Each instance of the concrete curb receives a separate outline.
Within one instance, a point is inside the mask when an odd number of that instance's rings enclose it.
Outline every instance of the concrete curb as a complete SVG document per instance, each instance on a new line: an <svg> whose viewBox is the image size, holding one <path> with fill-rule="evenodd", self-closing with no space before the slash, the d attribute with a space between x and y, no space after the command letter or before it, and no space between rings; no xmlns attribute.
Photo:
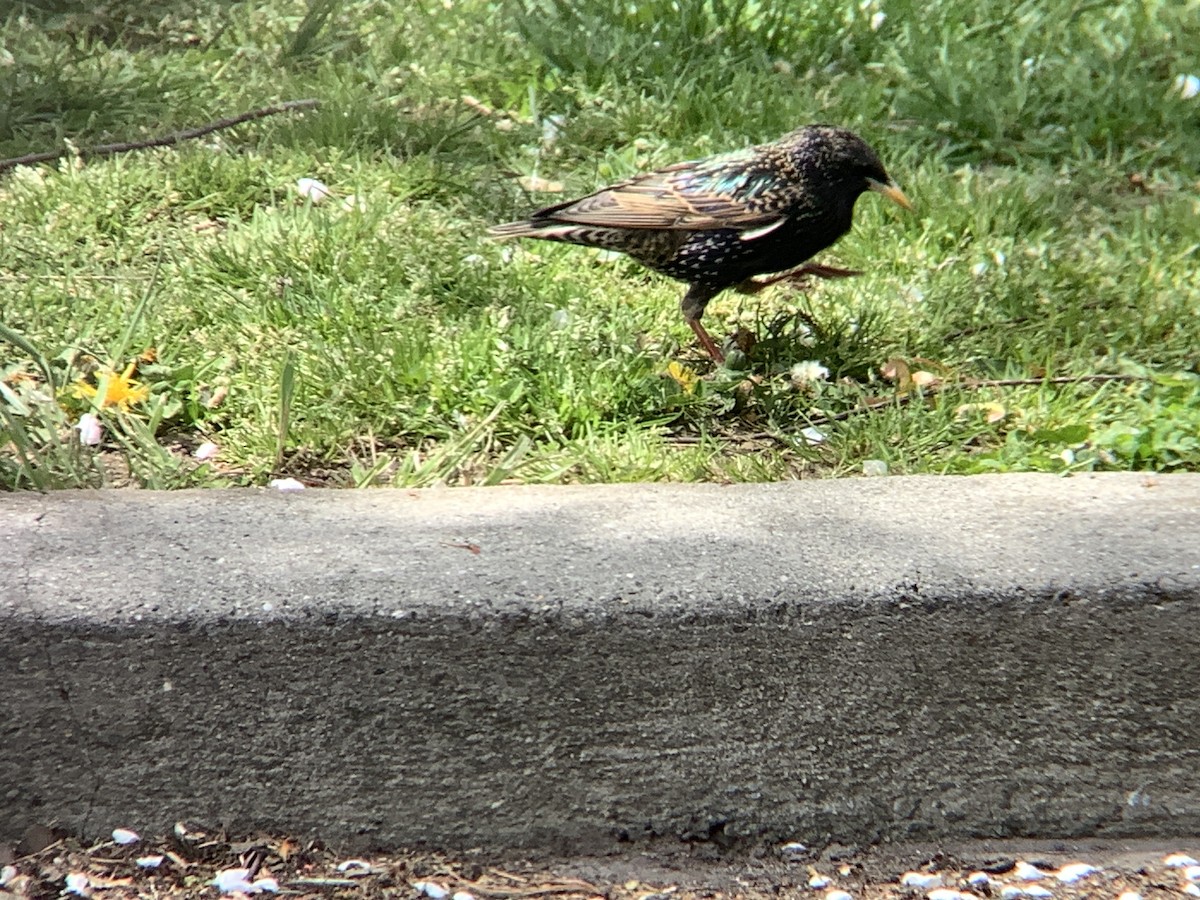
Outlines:
<svg viewBox="0 0 1200 900"><path fill-rule="evenodd" d="M741 486L675 485L282 494L257 491L11 495L0 502L0 678L0 837L50 820L93 834L121 824L151 832L182 818L245 830L315 831L338 842L586 850L655 834L716 841L762 836L807 840L954 839L982 836L1180 835L1200 833L1200 476L1105 475L1064 478L1037 476L902 478Z"/></svg>

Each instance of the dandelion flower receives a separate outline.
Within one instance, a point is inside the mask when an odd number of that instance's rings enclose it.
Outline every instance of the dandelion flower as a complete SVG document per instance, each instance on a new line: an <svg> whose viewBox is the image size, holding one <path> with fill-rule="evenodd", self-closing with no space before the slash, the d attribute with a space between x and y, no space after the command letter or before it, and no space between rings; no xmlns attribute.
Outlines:
<svg viewBox="0 0 1200 900"><path fill-rule="evenodd" d="M100 385L104 385L104 392L99 404L100 408L116 405L126 412L132 404L144 402L149 397L149 388L135 380L133 376L137 362L131 362L120 375L108 367L101 368L96 376L96 385L90 384L85 380L76 381L74 388L77 396L87 399L96 399L100 394Z"/></svg>

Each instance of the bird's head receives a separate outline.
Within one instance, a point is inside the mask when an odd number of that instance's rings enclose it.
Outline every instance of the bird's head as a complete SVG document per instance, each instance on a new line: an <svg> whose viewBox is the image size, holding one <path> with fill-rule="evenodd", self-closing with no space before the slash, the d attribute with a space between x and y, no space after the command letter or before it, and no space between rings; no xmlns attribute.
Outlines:
<svg viewBox="0 0 1200 900"><path fill-rule="evenodd" d="M854 197L868 190L877 192L910 211L914 208L908 198L887 173L877 155L863 139L849 130L828 126L808 126L793 133L795 141L796 165L802 169L807 168L827 183L836 185Z"/></svg>

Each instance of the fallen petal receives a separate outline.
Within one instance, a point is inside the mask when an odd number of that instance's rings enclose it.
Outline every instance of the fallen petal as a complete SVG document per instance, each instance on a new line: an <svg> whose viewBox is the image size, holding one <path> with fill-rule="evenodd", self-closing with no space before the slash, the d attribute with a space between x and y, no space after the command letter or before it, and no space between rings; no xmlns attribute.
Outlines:
<svg viewBox="0 0 1200 900"><path fill-rule="evenodd" d="M1036 867L1024 861L1016 862L1013 872L1015 876L1020 879L1030 881L1034 881L1039 880L1045 877L1045 873Z"/></svg>
<svg viewBox="0 0 1200 900"><path fill-rule="evenodd" d="M338 864L337 871L351 875L368 874L371 872L371 866L369 862L363 859L353 858Z"/></svg>
<svg viewBox="0 0 1200 900"><path fill-rule="evenodd" d="M114 842L120 845L127 845L135 843L140 840L140 836L135 832L131 830L122 828L117 828L112 831L112 838Z"/></svg>
<svg viewBox="0 0 1200 900"><path fill-rule="evenodd" d="M231 893L236 891L251 893L255 891L254 887L248 880L249 870L245 868L219 870L211 883L223 893Z"/></svg>
<svg viewBox="0 0 1200 900"><path fill-rule="evenodd" d="M1089 864L1080 862L1066 865L1062 867L1055 873L1055 877L1061 882L1067 883L1071 883L1099 871L1098 868Z"/></svg>
<svg viewBox="0 0 1200 900"><path fill-rule="evenodd" d="M296 183L296 189L300 195L314 204L319 204L330 198L332 194L329 188L319 180L310 178L299 178Z"/></svg>
<svg viewBox="0 0 1200 900"><path fill-rule="evenodd" d="M1183 853L1175 853L1164 857L1163 864L1169 868L1184 868L1200 864L1195 858Z"/></svg>
<svg viewBox="0 0 1200 900"><path fill-rule="evenodd" d="M904 886L922 888L932 888L940 886L944 883L941 876L937 874L916 872L910 871L903 875L900 882Z"/></svg>
<svg viewBox="0 0 1200 900"><path fill-rule="evenodd" d="M18 872L17 868L12 865L5 865L0 870L0 887L3 887L7 885L17 876Z"/></svg>
<svg viewBox="0 0 1200 900"><path fill-rule="evenodd" d="M166 858L162 855L150 855L137 858L136 863L139 867L144 868L151 869L159 867Z"/></svg>
<svg viewBox="0 0 1200 900"><path fill-rule="evenodd" d="M72 893L86 897L90 896L91 890L88 876L83 873L74 872L68 874L65 879L66 888L63 893Z"/></svg>
<svg viewBox="0 0 1200 900"><path fill-rule="evenodd" d="M75 427L79 431L80 443L89 446L95 446L100 444L102 439L102 429L99 418L94 413L84 413Z"/></svg>
<svg viewBox="0 0 1200 900"><path fill-rule="evenodd" d="M420 893L433 900L443 900L448 896L449 892L446 888L441 885L434 882L424 881L413 883L412 887Z"/></svg>
<svg viewBox="0 0 1200 900"><path fill-rule="evenodd" d="M197 447L193 454L194 458L201 461L206 461L217 456L219 452L219 448L217 444L211 441L206 441Z"/></svg>
<svg viewBox="0 0 1200 900"><path fill-rule="evenodd" d="M1179 75L1175 81L1175 87L1182 99L1188 100L1200 95L1200 77L1193 74Z"/></svg>
<svg viewBox="0 0 1200 900"><path fill-rule="evenodd" d="M294 478L289 477L281 479L272 479L267 486L283 492L293 492L305 490L305 485Z"/></svg>

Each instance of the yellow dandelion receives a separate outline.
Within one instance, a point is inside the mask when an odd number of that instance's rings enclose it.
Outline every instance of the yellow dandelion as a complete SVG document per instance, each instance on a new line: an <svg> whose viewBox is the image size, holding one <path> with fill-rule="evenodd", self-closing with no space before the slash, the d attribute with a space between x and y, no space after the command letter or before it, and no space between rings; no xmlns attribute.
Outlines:
<svg viewBox="0 0 1200 900"><path fill-rule="evenodd" d="M145 385L139 383L132 378L137 362L132 362L119 374L107 367L101 368L95 375L95 386L84 379L75 382L74 388L76 395L86 399L94 399L99 395L100 386L104 386L104 394L99 404L100 408L114 405L118 406L124 411L128 411L131 404L144 402L148 398L149 388Z"/></svg>
<svg viewBox="0 0 1200 900"><path fill-rule="evenodd" d="M665 374L677 383L685 392L689 394L693 392L699 379L698 374L692 369L677 362L672 361L668 366Z"/></svg>

